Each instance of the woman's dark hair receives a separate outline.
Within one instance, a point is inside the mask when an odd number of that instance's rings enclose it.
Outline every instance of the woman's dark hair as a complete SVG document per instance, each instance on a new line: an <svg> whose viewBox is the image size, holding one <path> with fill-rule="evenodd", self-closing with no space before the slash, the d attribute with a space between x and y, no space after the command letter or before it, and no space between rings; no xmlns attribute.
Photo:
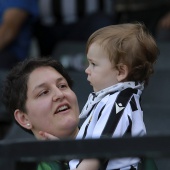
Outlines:
<svg viewBox="0 0 170 170"><path fill-rule="evenodd" d="M18 63L9 73L4 83L3 92L3 102L10 113L14 116L14 112L16 109L20 109L22 111L26 113L26 108L25 106L27 98L27 84L29 77L30 74L37 68L41 67L48 66L52 67L63 76L66 80L70 88L72 88L73 83L70 77L67 73L63 66L62 67L61 63L51 58L29 58L31 59L27 59L22 62Z"/></svg>

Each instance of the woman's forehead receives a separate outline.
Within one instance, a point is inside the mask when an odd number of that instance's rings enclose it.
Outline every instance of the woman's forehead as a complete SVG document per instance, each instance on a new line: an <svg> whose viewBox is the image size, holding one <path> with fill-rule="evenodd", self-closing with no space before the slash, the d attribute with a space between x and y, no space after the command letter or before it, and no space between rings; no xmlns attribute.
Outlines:
<svg viewBox="0 0 170 170"><path fill-rule="evenodd" d="M38 86L46 82L49 83L47 82L51 83L49 82L56 80L54 81L58 81L65 80L65 79L58 71L53 68L48 66L49 67L40 67L35 69L29 76L27 84L32 86L32 85L34 86Z"/></svg>

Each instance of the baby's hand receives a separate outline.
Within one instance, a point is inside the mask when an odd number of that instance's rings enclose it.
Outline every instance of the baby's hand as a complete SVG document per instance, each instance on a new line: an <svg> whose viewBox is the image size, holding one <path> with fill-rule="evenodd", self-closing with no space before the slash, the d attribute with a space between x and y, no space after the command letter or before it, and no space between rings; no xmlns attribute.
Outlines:
<svg viewBox="0 0 170 170"><path fill-rule="evenodd" d="M39 131L39 135L43 138L41 139L48 140L59 140L59 138L48 133L47 132Z"/></svg>

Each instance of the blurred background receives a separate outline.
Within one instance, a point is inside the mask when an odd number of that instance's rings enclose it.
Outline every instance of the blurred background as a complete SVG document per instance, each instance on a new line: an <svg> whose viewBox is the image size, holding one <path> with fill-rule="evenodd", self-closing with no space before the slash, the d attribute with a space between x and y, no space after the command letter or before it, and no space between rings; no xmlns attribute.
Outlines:
<svg viewBox="0 0 170 170"><path fill-rule="evenodd" d="M157 42L160 52L155 68L155 73L151 78L148 86L145 90L143 96L142 101L144 113L144 119L146 126L148 135L170 135L170 92L169 88L170 82L170 0L83 0L20 0L0 0L0 86L0 90L8 72L12 66L28 57L51 57L61 61L63 65L67 68L74 81L74 90L78 98L80 110L85 103L89 94L92 90L91 86L88 84L84 70L86 66L86 42L89 36L96 30L107 25L131 22L137 21L145 24ZM24 138L33 138L17 126L12 120L9 113L7 113L1 101L2 97L0 99L0 140ZM156 160L159 170L170 170L169 158L163 158Z"/></svg>

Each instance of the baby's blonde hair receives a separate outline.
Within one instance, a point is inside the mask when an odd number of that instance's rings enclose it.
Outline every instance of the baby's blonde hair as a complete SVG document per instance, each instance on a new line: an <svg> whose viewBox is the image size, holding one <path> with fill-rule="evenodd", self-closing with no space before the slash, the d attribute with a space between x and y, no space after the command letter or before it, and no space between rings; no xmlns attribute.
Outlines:
<svg viewBox="0 0 170 170"><path fill-rule="evenodd" d="M144 24L138 23L128 23L126 24L113 25L102 28L94 32L89 38L87 42L86 53L92 43L96 43L100 45L106 52L107 53L110 60L113 65L113 67L119 68L119 64L124 64L128 67L129 73L127 79L128 81L132 81L143 82L147 85L149 80L150 75L153 74L154 70L153 66L155 63L157 59L158 53L159 55L159 50L156 43L154 39L147 29Z"/></svg>

